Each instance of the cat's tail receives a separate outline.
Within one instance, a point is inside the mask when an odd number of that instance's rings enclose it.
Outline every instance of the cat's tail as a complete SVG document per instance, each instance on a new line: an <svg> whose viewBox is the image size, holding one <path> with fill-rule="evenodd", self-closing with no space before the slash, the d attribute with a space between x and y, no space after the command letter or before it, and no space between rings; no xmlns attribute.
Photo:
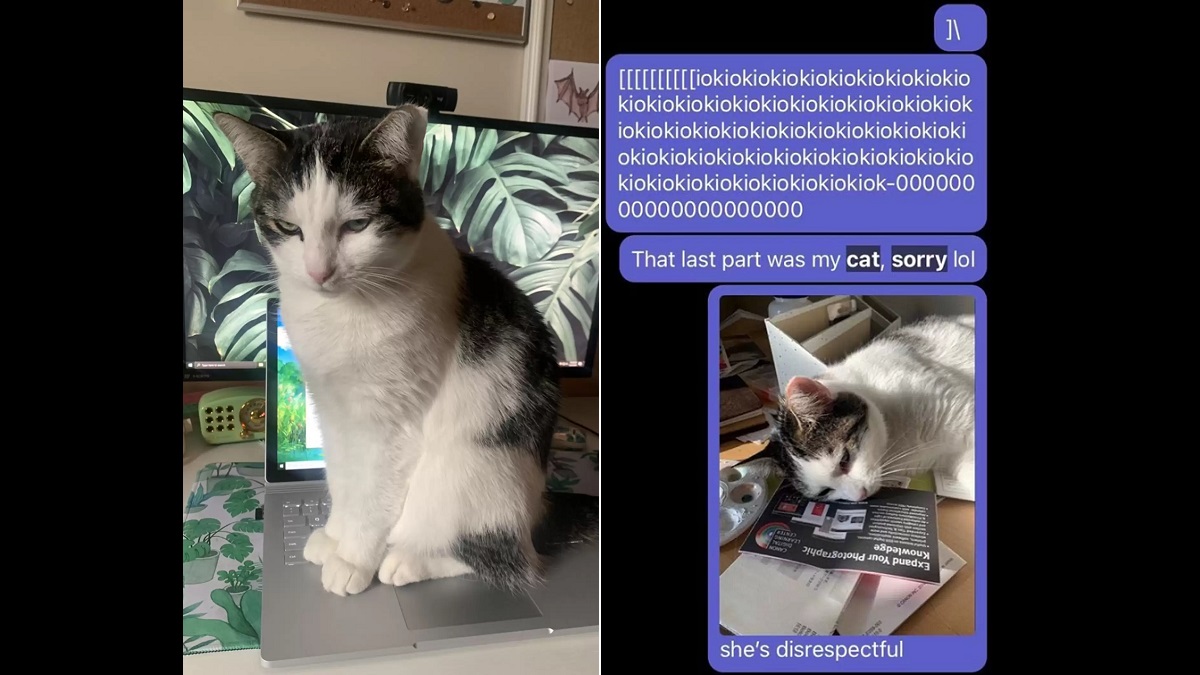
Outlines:
<svg viewBox="0 0 1200 675"><path fill-rule="evenodd" d="M574 493L548 492L545 495L546 509L542 520L533 532L533 543L538 552L544 555L549 555L571 546L599 540L599 520L598 497Z"/></svg>

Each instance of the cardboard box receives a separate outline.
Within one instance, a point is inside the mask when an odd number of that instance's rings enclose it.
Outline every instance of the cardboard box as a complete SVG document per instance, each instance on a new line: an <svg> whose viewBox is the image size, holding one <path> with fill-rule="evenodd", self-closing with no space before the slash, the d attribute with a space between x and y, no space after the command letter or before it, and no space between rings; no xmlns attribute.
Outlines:
<svg viewBox="0 0 1200 675"><path fill-rule="evenodd" d="M876 298L844 295L824 297L808 305L778 315L766 321L766 331L776 371L776 375L781 391L793 376L815 377L823 373L829 365L836 363L874 339L895 329L900 325L899 316Z"/></svg>

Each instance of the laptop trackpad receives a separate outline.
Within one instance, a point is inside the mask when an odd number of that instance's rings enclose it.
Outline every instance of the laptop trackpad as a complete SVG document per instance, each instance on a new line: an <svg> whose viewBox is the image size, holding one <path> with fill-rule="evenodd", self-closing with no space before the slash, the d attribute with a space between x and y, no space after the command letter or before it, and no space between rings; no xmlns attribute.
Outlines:
<svg viewBox="0 0 1200 675"><path fill-rule="evenodd" d="M399 587L395 589L407 628L414 631L493 622L540 618L542 614L530 597L523 593L515 595L492 587L477 579L470 577L456 577L420 582Z"/></svg>

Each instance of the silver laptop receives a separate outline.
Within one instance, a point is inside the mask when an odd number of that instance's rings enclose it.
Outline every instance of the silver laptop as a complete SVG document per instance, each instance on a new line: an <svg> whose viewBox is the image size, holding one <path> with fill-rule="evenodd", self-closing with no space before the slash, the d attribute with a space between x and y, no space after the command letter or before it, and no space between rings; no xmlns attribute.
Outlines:
<svg viewBox="0 0 1200 675"><path fill-rule="evenodd" d="M504 641L536 639L597 630L599 614L599 564L597 543L569 543L548 554L544 585L528 593L513 594L493 588L470 576L427 581L396 588L375 581L360 595L339 597L322 589L319 567L304 560L303 551L308 534L322 524L333 506L325 489L322 444L305 388L274 302L270 303L268 318L268 418L266 449L267 487L263 511L264 535L261 656L264 666L273 667L436 650Z"/></svg>

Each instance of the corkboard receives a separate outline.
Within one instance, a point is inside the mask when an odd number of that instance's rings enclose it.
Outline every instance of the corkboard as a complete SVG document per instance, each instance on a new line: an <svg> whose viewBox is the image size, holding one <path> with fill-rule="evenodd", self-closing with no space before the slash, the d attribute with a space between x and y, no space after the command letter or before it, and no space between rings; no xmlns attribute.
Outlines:
<svg viewBox="0 0 1200 675"><path fill-rule="evenodd" d="M524 44L528 34L528 15L526 6L531 0L521 4L506 5L496 1L453 0L446 2L429 0L238 0L238 8L248 13L265 14L322 21L428 33L484 40Z"/></svg>
<svg viewBox="0 0 1200 675"><path fill-rule="evenodd" d="M553 0L553 5L550 40L549 59L556 60L589 63L599 63L599 0Z"/></svg>

